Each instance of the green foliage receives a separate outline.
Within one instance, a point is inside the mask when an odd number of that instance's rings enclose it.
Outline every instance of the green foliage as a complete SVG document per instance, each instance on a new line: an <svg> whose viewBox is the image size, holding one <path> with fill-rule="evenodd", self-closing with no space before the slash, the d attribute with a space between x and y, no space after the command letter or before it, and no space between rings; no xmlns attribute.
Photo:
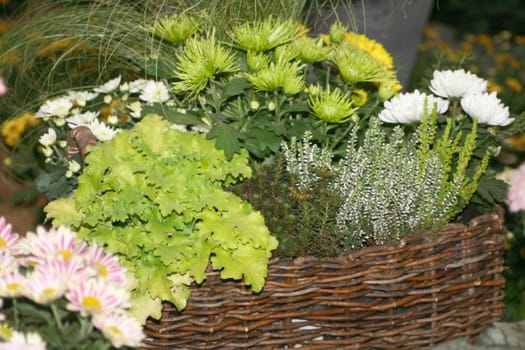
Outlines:
<svg viewBox="0 0 525 350"><path fill-rule="evenodd" d="M221 188L251 175L246 152L240 152L227 161L222 151L216 149L213 141L206 140L204 135L191 132L186 133L170 128L170 123L155 115L148 115L130 131L122 131L112 140L93 149L86 158L87 166L78 180L78 187L70 198L53 201L44 208L53 224L72 226L82 238L95 241L120 258L122 264L134 274L137 284L133 293L136 300L149 305L156 301L155 307L145 310L137 305L137 312L150 316L158 315L161 300L171 301L180 309L185 307L189 292L188 286L191 281L201 283L206 277L206 270L211 261L212 268L220 271L223 278L241 279L255 291L260 291L265 282L268 260L278 243L269 233L262 216L246 202Z"/></svg>

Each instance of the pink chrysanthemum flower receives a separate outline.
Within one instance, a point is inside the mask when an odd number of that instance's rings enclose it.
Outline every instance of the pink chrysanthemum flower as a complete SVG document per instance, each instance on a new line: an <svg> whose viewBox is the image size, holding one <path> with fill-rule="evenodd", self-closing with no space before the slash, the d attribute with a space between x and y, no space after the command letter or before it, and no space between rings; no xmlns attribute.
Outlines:
<svg viewBox="0 0 525 350"><path fill-rule="evenodd" d="M4 275L0 277L0 297L13 298L19 297L23 295L25 290L25 277L17 270L15 270L10 273Z"/></svg>
<svg viewBox="0 0 525 350"><path fill-rule="evenodd" d="M30 332L26 334L16 331L12 333L11 337L8 341L0 343L0 350L46 350L46 345L39 334L37 333Z"/></svg>
<svg viewBox="0 0 525 350"><path fill-rule="evenodd" d="M119 348L123 346L136 347L142 346L142 342L145 336L144 335L142 325L134 318L119 312L114 313L95 315L93 318L93 325L103 333L106 339L110 341L114 347Z"/></svg>
<svg viewBox="0 0 525 350"><path fill-rule="evenodd" d="M7 249L11 250L16 247L19 240L19 235L12 232L12 225L7 223L4 217L0 217L0 250Z"/></svg>
<svg viewBox="0 0 525 350"><path fill-rule="evenodd" d="M69 302L67 306L68 310L80 312L82 316L93 315L101 313L111 312L116 309L129 307L129 293L126 293L122 290L109 286L102 281L90 279L86 281L81 281L76 285L71 287L69 291L66 294L66 298Z"/></svg>
<svg viewBox="0 0 525 350"><path fill-rule="evenodd" d="M85 260L80 256L74 256L66 261L60 257L55 258L41 261L38 265L35 266L35 272L45 273L48 271L53 271L56 273L64 276L69 286L79 281L86 280L95 276L92 270L85 267Z"/></svg>
<svg viewBox="0 0 525 350"><path fill-rule="evenodd" d="M126 269L119 265L118 259L113 255L104 252L103 248L93 243L86 252L87 264L95 270L98 277L110 282L121 285L127 283Z"/></svg>
<svg viewBox="0 0 525 350"><path fill-rule="evenodd" d="M81 255L87 245L86 243L78 239L74 233L69 228L63 227L47 230L43 227L38 227L36 233L28 233L25 239L23 248L25 253L33 255L37 261L44 259L51 259L56 257L60 257L66 261L75 256Z"/></svg>
<svg viewBox="0 0 525 350"><path fill-rule="evenodd" d="M11 273L19 268L19 264L16 258L11 254L7 251L1 251L0 249L0 276Z"/></svg>
<svg viewBox="0 0 525 350"><path fill-rule="evenodd" d="M58 269L49 268L37 270L27 276L24 285L24 292L25 296L39 304L48 304L62 297L66 293L68 281L67 276L60 272Z"/></svg>
<svg viewBox="0 0 525 350"><path fill-rule="evenodd" d="M508 192L508 203L509 211L514 212L525 210L525 162L519 168L512 178Z"/></svg>

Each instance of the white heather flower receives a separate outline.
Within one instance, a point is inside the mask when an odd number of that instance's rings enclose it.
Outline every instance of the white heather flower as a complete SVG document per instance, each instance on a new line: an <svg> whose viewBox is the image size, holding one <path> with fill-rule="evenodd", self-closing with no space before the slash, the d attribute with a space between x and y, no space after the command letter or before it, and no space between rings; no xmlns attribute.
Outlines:
<svg viewBox="0 0 525 350"><path fill-rule="evenodd" d="M113 91L119 87L121 79L121 76L117 76L119 77L110 80L104 84L94 89L95 92L104 93L109 93Z"/></svg>
<svg viewBox="0 0 525 350"><path fill-rule="evenodd" d="M142 103L139 101L134 101L128 105L128 107L130 110L131 111L130 114L132 117L137 119L141 118L142 107Z"/></svg>
<svg viewBox="0 0 525 350"><path fill-rule="evenodd" d="M107 339L111 342L114 347L119 348L123 346L136 347L143 345L141 342L143 341L145 337L142 326L137 320L123 313L113 313L109 314L98 314L93 316L93 325L102 332Z"/></svg>
<svg viewBox="0 0 525 350"><path fill-rule="evenodd" d="M108 141L110 140L116 135L117 131L104 123L99 121L95 118L88 126L95 137L100 141Z"/></svg>
<svg viewBox="0 0 525 350"><path fill-rule="evenodd" d="M86 91L69 91L68 94L69 97L76 102L77 105L82 107L86 106L86 103L96 98L99 94L97 93Z"/></svg>
<svg viewBox="0 0 525 350"><path fill-rule="evenodd" d="M66 123L67 122L69 127L73 129L74 128L78 126L84 125L88 125L94 120L98 118L99 112L97 112L87 111L87 112L76 114L66 119Z"/></svg>
<svg viewBox="0 0 525 350"><path fill-rule="evenodd" d="M414 90L412 93L402 93L388 101L385 101L384 106L385 108L380 112L378 116L381 121L389 123L399 123L406 124L422 120L426 112L427 113L431 113L435 105L438 114L442 114L446 112L450 103L446 100ZM424 110L425 102L427 110Z"/></svg>
<svg viewBox="0 0 525 350"><path fill-rule="evenodd" d="M142 92L139 97L142 100L148 103L161 103L166 101L170 98L168 89L164 83L148 80L144 86Z"/></svg>
<svg viewBox="0 0 525 350"><path fill-rule="evenodd" d="M137 93L141 91L145 85L147 81L144 79L138 79L129 83L129 92L132 93Z"/></svg>
<svg viewBox="0 0 525 350"><path fill-rule="evenodd" d="M469 94L485 92L487 88L487 81L469 72L464 71L463 69L456 70L434 71L433 78L430 83L430 90L435 94L442 97L463 97Z"/></svg>
<svg viewBox="0 0 525 350"><path fill-rule="evenodd" d="M39 109L35 114L35 117L39 118L50 117L54 117L65 118L69 113L73 106L73 104L69 97L61 97L51 100L47 100Z"/></svg>
<svg viewBox="0 0 525 350"><path fill-rule="evenodd" d="M81 170L81 166L80 165L77 161L73 160L70 160L68 163L68 171L69 169L72 173L76 173L80 171Z"/></svg>
<svg viewBox="0 0 525 350"><path fill-rule="evenodd" d="M464 112L472 118L476 118L479 123L497 126L505 126L511 123L515 119L508 116L510 116L508 107L503 105L499 98L496 96L496 92L490 93L476 93L468 95L461 99L461 106Z"/></svg>
<svg viewBox="0 0 525 350"><path fill-rule="evenodd" d="M17 331L13 331L11 337L8 341L0 343L0 350L46 350L46 345L38 333L29 332L25 334Z"/></svg>

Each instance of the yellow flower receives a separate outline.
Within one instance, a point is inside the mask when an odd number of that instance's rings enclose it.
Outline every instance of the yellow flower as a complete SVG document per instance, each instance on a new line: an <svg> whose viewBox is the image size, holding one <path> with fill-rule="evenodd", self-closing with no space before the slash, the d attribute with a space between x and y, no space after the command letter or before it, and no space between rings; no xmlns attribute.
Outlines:
<svg viewBox="0 0 525 350"><path fill-rule="evenodd" d="M1 134L5 144L10 147L13 147L19 143L23 134L27 127L33 126L38 124L41 120L36 119L32 113L26 113L22 115L12 119L8 120L2 125Z"/></svg>
<svg viewBox="0 0 525 350"><path fill-rule="evenodd" d="M374 40L369 38L362 34L357 34L352 32L348 32L345 36L344 39L351 44L357 47L366 52L374 59L382 64L389 69L392 69L394 65L392 56L388 52L383 45Z"/></svg>
<svg viewBox="0 0 525 350"><path fill-rule="evenodd" d="M350 95L352 101L356 106L360 107L366 104L368 100L368 94L366 90L362 89L358 88L360 89L354 89L351 94L351 97Z"/></svg>
<svg viewBox="0 0 525 350"><path fill-rule="evenodd" d="M51 54L58 51L62 51L66 49L72 45L73 43L73 39L69 39L65 38L66 39L62 39L55 41L51 42L44 47L38 52L38 56L41 58L46 58Z"/></svg>
<svg viewBox="0 0 525 350"><path fill-rule="evenodd" d="M523 91L523 87L519 81L516 78L512 77L508 77L505 79L505 83L513 92L520 93Z"/></svg>
<svg viewBox="0 0 525 350"><path fill-rule="evenodd" d="M502 86L500 85L496 82L490 79L488 79L487 82L488 91L491 92L501 93L503 90Z"/></svg>

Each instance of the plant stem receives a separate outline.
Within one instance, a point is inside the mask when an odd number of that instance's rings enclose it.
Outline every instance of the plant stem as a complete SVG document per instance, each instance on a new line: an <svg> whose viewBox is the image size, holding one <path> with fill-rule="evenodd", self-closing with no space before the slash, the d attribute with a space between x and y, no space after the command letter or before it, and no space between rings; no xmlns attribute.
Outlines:
<svg viewBox="0 0 525 350"><path fill-rule="evenodd" d="M62 331L64 327L61 320L57 306L55 303L52 303L50 304L53 315L57 325L60 331Z"/></svg>

